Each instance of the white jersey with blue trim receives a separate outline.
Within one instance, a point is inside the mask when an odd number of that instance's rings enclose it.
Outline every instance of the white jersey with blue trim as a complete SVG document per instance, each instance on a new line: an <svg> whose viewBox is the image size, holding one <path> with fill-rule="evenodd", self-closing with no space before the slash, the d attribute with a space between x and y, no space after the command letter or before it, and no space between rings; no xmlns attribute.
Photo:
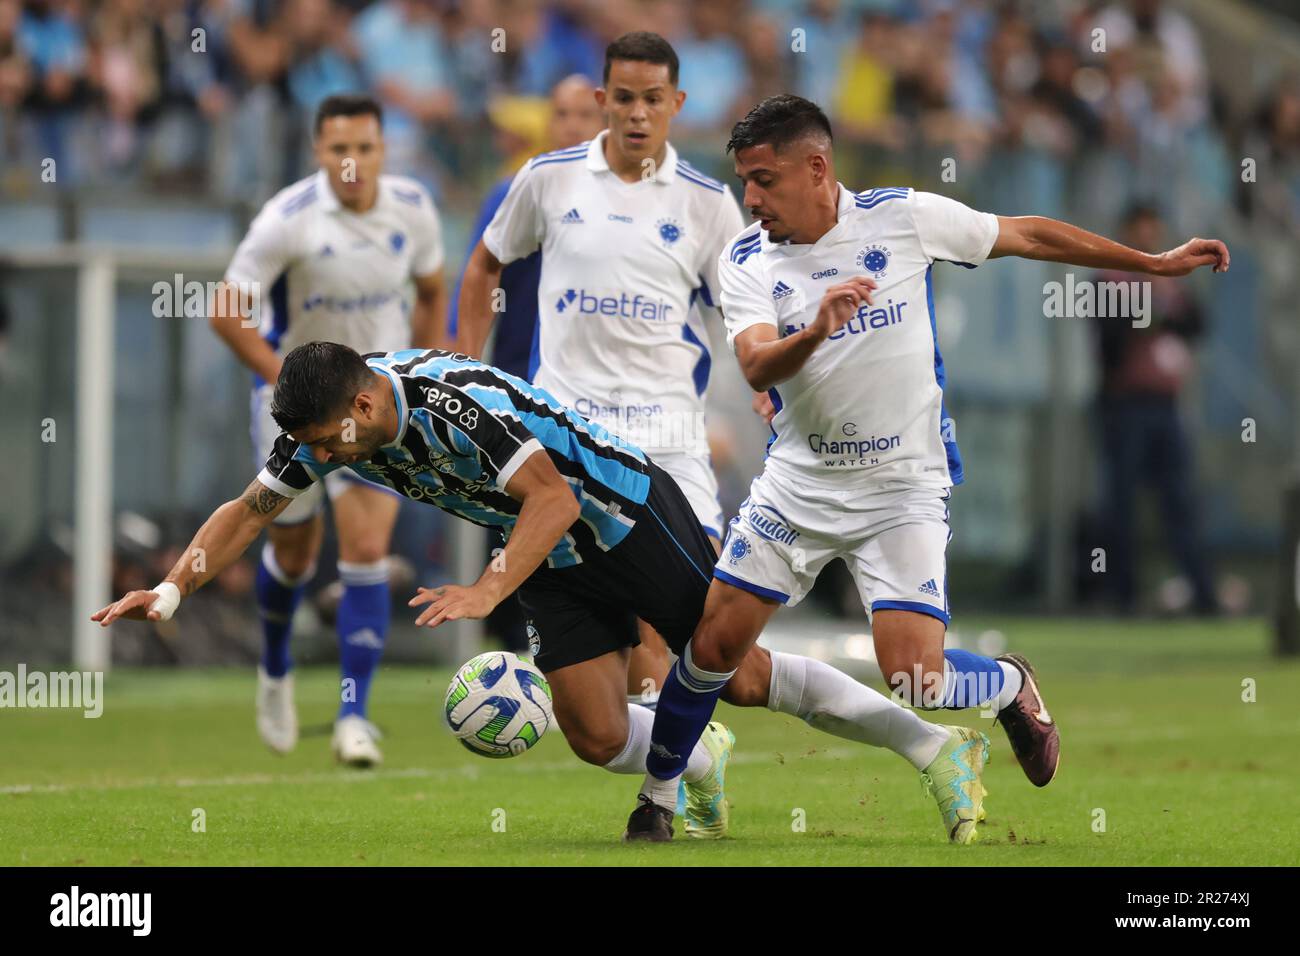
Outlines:
<svg viewBox="0 0 1300 956"><path fill-rule="evenodd" d="M973 268L986 260L998 235L997 217L936 194L901 187L879 188L855 194L839 184L838 222L814 244L773 243L756 223L729 242L720 258L721 300L731 345L742 330L762 323L776 327L783 338L814 322L826 287L859 274L877 282L872 304L861 306L847 324L819 345L796 375L769 391L777 410L765 468L793 481L873 492L922 487L943 489L963 481L954 427L944 402L945 371L938 344L931 273L934 262L947 261Z"/></svg>
<svg viewBox="0 0 1300 956"><path fill-rule="evenodd" d="M261 305L260 332L281 356L296 346L311 341L333 341L362 352L398 350L411 345L407 292L410 279L436 273L443 265L444 252L439 215L425 188L407 177L380 175L376 204L364 213L356 214L341 205L323 170L282 190L265 204L238 248L226 272L226 280L238 285L256 282Z"/></svg>
<svg viewBox="0 0 1300 956"><path fill-rule="evenodd" d="M509 191L482 237L486 248L504 264L543 250L538 300L539 318L530 370L531 379L582 415L647 450L702 453L707 447L704 425L705 392L711 363L705 322L717 318L717 255L744 220L729 187L696 171L668 145L664 162L635 183L626 183L610 170L604 154L605 131L589 143L535 157L515 176Z"/></svg>

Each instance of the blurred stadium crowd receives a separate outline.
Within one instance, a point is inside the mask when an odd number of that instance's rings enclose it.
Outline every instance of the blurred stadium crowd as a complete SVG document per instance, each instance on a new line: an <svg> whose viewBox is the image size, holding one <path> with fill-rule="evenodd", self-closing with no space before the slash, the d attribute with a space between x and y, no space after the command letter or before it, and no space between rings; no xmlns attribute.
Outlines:
<svg viewBox="0 0 1300 956"><path fill-rule="evenodd" d="M671 39L682 58L681 87L689 92L675 134L700 161L717 170L722 132L762 96L795 91L825 106L844 141L898 152L920 145L945 149L958 160L977 161L997 147L1029 147L1063 158L1108 147L1126 151L1154 183L1195 137L1232 143L1267 167L1274 191L1244 193L1247 210L1300 233L1300 86L1295 75L1279 77L1246 115L1229 115L1209 80L1204 45L1188 17L1160 0L1114 3L1055 0L1037 3L871 0L377 0L0 0L0 150L10 191L39 174L39 158L55 158L61 184L192 190L220 197L260 200L307 169L308 117L329 93L369 89L385 104L391 168L421 176L443 195L537 145L541 124L512 98L544 97L554 83L573 72L598 80L605 43L626 30L651 29ZM514 140L489 137L491 125Z"/></svg>
<svg viewBox="0 0 1300 956"><path fill-rule="evenodd" d="M823 105L836 128L838 177L856 188L895 182L938 191L1002 215L1044 214L1137 242L1132 215L1147 210L1151 243L1212 234L1232 246L1232 273L1186 282L1151 334L1194 341L1198 356L1163 386L1169 409L1181 408L1195 455L1163 461L1199 492L1202 541L1185 540L1140 563L1145 584L1180 569L1193 580L1232 568L1256 588L1238 589L1235 608L1265 610L1275 579L1282 478L1300 451L1300 332L1295 321L1300 272L1300 6L1281 0L1271 21L1248 18L1259 4L1192 0L409 0L0 0L0 399L71 432L72 274L6 265L3 251L68 240L225 250L268 196L312 170L310 115L332 92L369 91L384 104L388 170L418 177L435 193L447 235L449 281L459 278L467 233L486 191L547 145L548 91L575 72L599 82L605 44L626 30L655 30L675 44L687 101L671 132L675 147L701 170L734 182L723 148L731 124L764 96L792 90ZM1118 513L1102 460L1108 455L1148 481L1160 474L1120 440L1135 416L1096 414L1119 355L1083 324L1044 320L1043 289L1060 272L1024 262L945 277L936 286L952 403L971 480L962 490L950 553L959 608L1086 607L1098 594L1086 557ZM247 478L244 373L200 323L157 323L139 276L118 288L117 443L113 486L120 533L115 590L141 586L173 559L164 548ZM68 592L73 450L40 445L31 426L0 418L16 486L32 488L36 501L0 498L0 576L20 586L0 590L0 616L31 636L64 626L65 610L38 595ZM739 504L764 442L734 370L717 364L718 422L731 428L734 453L719 469L725 508ZM252 611L247 570L232 569L213 590L210 612L189 624L238 643ZM417 514L396 546L422 576L445 561L445 540ZM1139 545L1174 533L1153 534L1144 510L1131 521ZM1191 574L1185 555L1205 545L1214 566ZM197 415L210 441L194 444L178 424ZM1243 447L1242 422L1258 419L1261 440ZM1151 427L1180 430L1171 413ZM147 517L133 537L122 520ZM1243 24L1231 43L1217 29Z"/></svg>

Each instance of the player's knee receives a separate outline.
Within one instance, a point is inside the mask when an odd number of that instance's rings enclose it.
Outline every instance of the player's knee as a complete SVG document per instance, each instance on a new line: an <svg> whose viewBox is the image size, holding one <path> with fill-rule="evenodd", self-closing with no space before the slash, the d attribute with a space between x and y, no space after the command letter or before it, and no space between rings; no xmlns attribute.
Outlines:
<svg viewBox="0 0 1300 956"><path fill-rule="evenodd" d="M720 615L708 615L703 620L690 641L691 662L701 670L723 673L739 668L748 650L748 643L739 638Z"/></svg>
<svg viewBox="0 0 1300 956"><path fill-rule="evenodd" d="M942 679L942 668L936 673L933 667L927 667L922 654L909 651L906 647L882 653L878 652L878 661L882 675L896 697L914 706L921 706L931 703L935 681Z"/></svg>
<svg viewBox="0 0 1300 956"><path fill-rule="evenodd" d="M620 736L614 733L602 732L584 733L566 733L566 738L575 755L585 762L597 766L605 766L615 759L623 750L626 745L626 734Z"/></svg>
<svg viewBox="0 0 1300 956"><path fill-rule="evenodd" d="M309 548L298 542L282 542L273 546L275 561L283 575L290 579L296 580L304 577L313 568L315 559L314 549Z"/></svg>
<svg viewBox="0 0 1300 956"><path fill-rule="evenodd" d="M746 667L741 667L732 677L722 691L722 699L735 706L750 707L767 706L769 698L769 680L763 675Z"/></svg>
<svg viewBox="0 0 1300 956"><path fill-rule="evenodd" d="M388 554L388 541L377 537L364 537L359 540L353 540L348 542L346 547L340 546L340 556L346 561L353 564L375 564L385 559Z"/></svg>

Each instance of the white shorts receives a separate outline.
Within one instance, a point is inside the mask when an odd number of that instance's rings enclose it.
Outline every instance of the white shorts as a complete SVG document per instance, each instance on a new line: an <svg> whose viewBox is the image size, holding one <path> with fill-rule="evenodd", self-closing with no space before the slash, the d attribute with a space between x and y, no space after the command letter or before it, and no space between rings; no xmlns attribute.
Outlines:
<svg viewBox="0 0 1300 956"><path fill-rule="evenodd" d="M392 490L366 481L345 468L340 468L326 475L323 482L317 482L293 500L272 522L278 526L292 526L308 521L322 510L326 493L332 501L353 487L363 485L393 494ZM259 472L265 464L281 431L270 414L273 385L263 384L252 391L250 427L255 458L254 467Z"/></svg>
<svg viewBox="0 0 1300 956"><path fill-rule="evenodd" d="M725 520L719 501L718 484L707 453L699 454L671 451L662 451L648 455L655 463L671 476L685 495L694 513L708 535L721 541Z"/></svg>
<svg viewBox="0 0 1300 956"><path fill-rule="evenodd" d="M842 557L851 572L867 615L881 609L919 611L949 624L946 581L946 546L951 536L947 506L950 490L916 489L847 498L842 492L807 487L796 488L766 471L751 482L750 495L730 525L728 536L714 573L717 579L793 607L808 593L821 569L832 559Z"/></svg>

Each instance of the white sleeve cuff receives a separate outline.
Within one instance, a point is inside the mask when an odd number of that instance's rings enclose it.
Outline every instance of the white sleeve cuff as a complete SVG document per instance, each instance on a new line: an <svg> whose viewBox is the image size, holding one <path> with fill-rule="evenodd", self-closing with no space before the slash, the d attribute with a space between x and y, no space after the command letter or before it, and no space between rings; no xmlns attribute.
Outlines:
<svg viewBox="0 0 1300 956"><path fill-rule="evenodd" d="M500 471L497 477L497 483L500 490L504 492L509 481L529 457L536 453L544 451L542 444L536 438L532 438L523 444Z"/></svg>
<svg viewBox="0 0 1300 956"><path fill-rule="evenodd" d="M257 480L271 490L280 495L287 498L294 498L303 493L306 489L296 489L284 483L270 473L267 469L263 468L257 476Z"/></svg>
<svg viewBox="0 0 1300 956"><path fill-rule="evenodd" d="M735 339L743 332L750 328L760 325L768 325L774 328L779 328L776 321L767 317L756 317L743 322L727 323L727 345L735 352Z"/></svg>

